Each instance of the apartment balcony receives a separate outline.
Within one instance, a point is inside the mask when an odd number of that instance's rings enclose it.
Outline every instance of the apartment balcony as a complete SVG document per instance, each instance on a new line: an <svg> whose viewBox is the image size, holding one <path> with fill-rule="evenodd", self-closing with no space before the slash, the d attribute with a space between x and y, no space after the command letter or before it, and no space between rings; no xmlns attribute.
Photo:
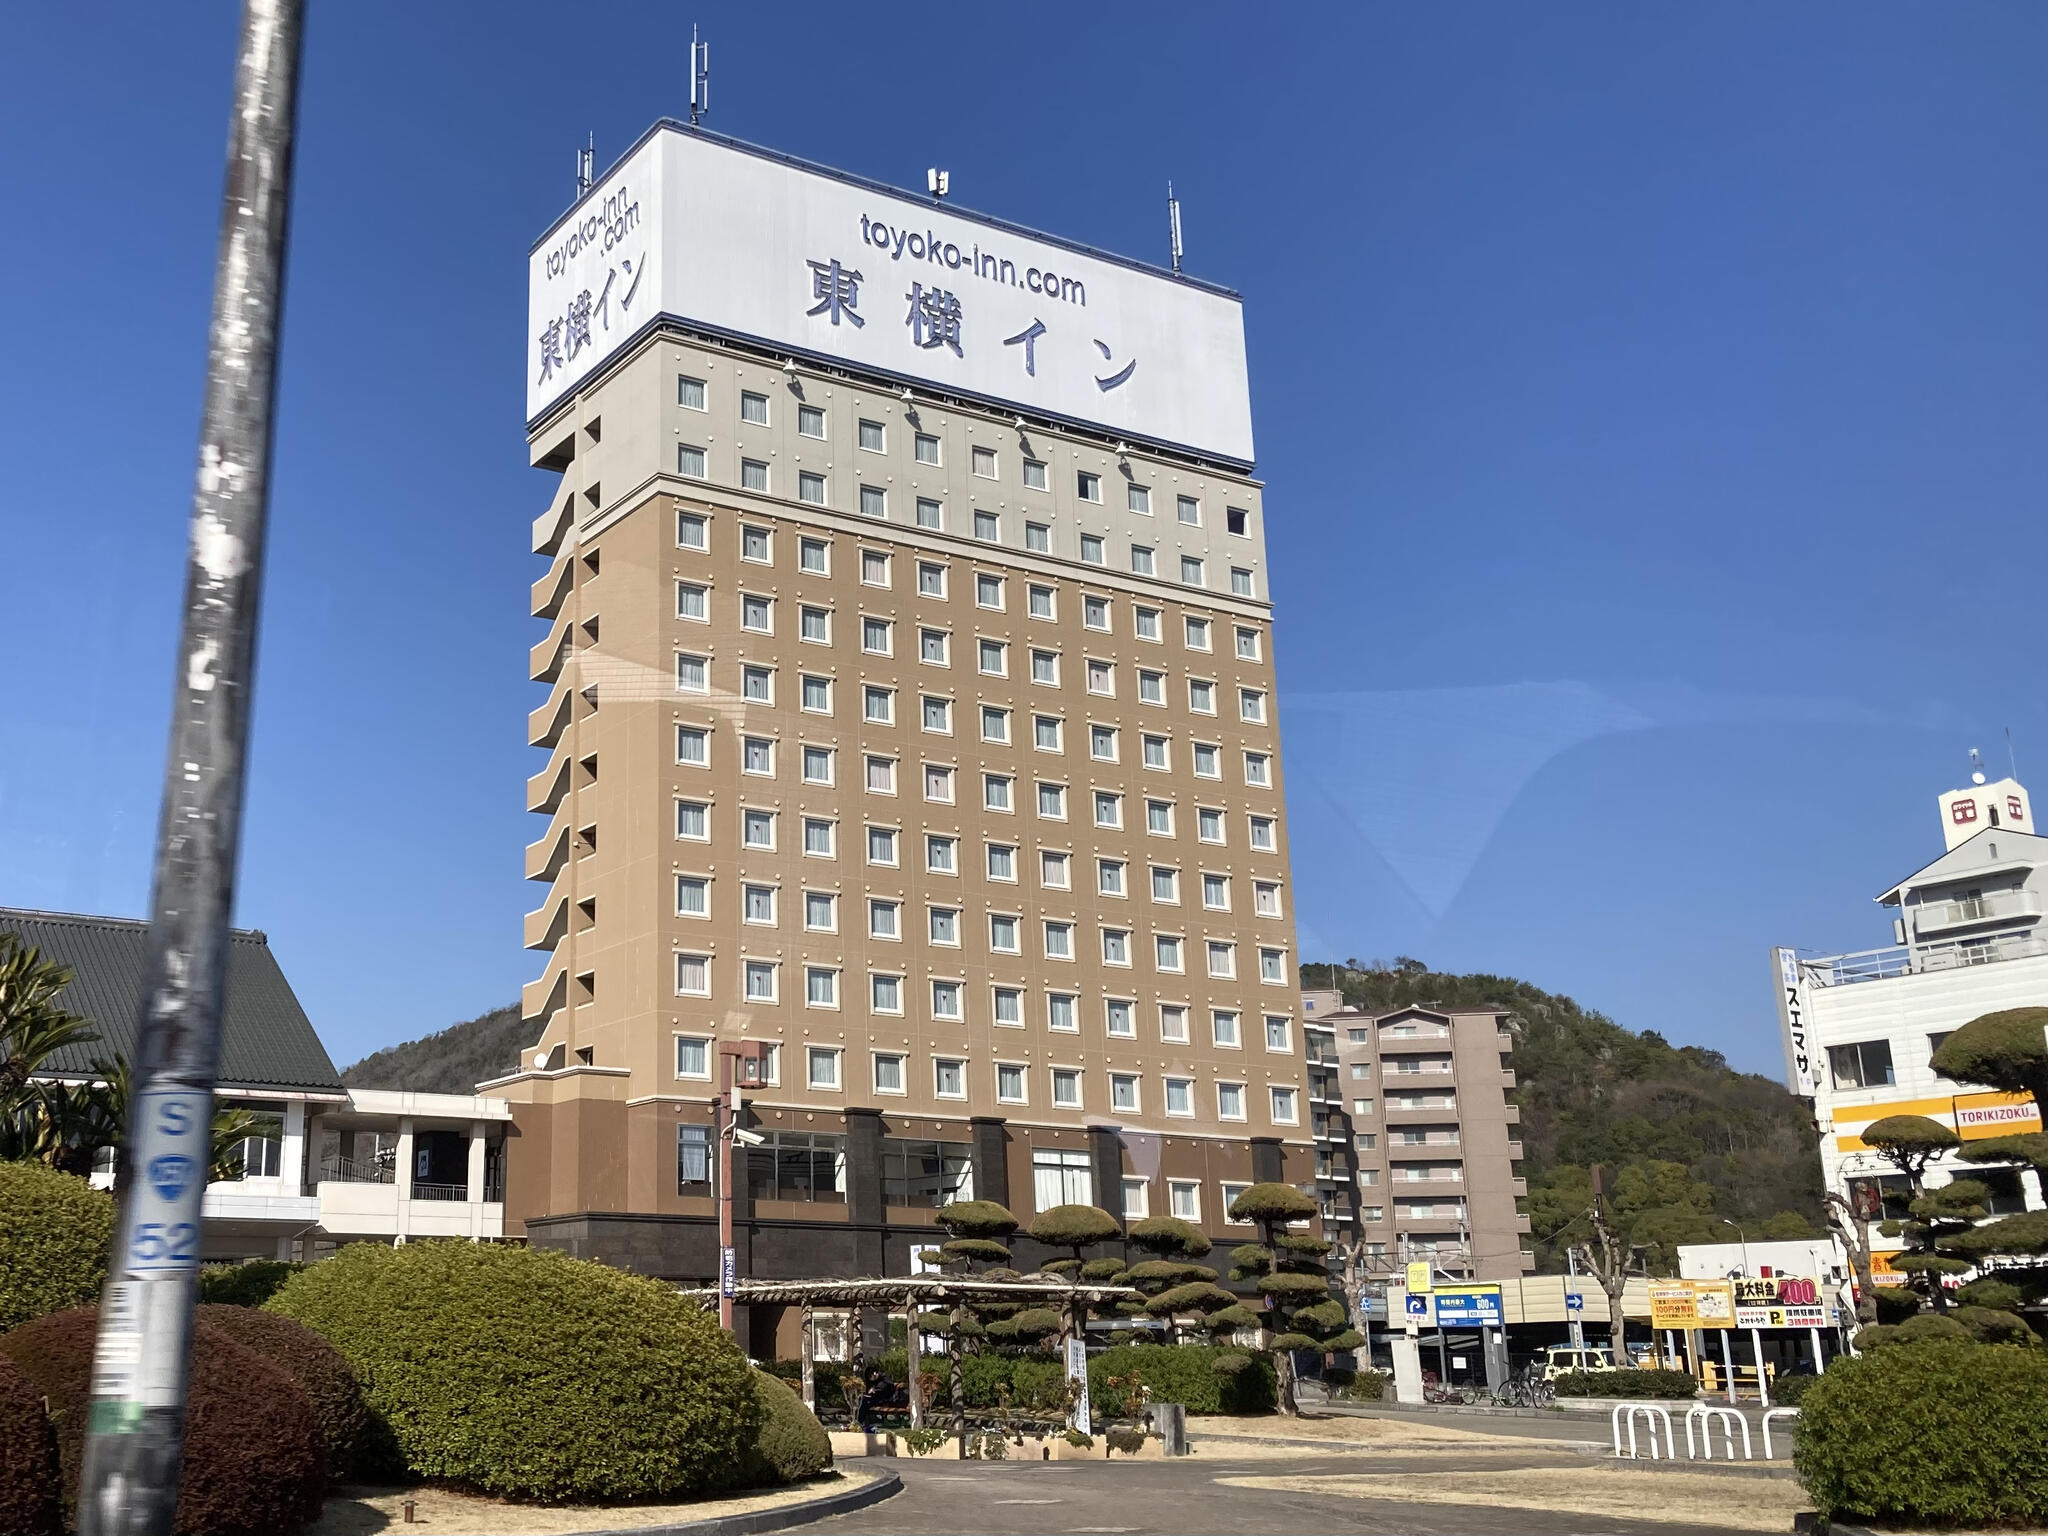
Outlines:
<svg viewBox="0 0 2048 1536"><path fill-rule="evenodd" d="M1528 1188L1527 1179L1520 1177L1515 1177L1510 1180L1510 1191L1514 1196L1521 1197L1528 1195Z"/></svg>
<svg viewBox="0 0 2048 1536"><path fill-rule="evenodd" d="M2041 913L2040 899L2033 891L1997 891L1983 897L1952 901L1925 903L1908 908L1914 934L1920 937L1986 924L2038 919Z"/></svg>
<svg viewBox="0 0 2048 1536"><path fill-rule="evenodd" d="M523 923L524 935L524 948L553 951L565 935L568 927L568 897L566 892L551 894L551 899L540 908L525 915Z"/></svg>
<svg viewBox="0 0 2048 1536"><path fill-rule="evenodd" d="M530 678L534 681L553 683L560 674L563 664L574 652L574 625L571 613L564 612L555 619L546 638L531 648L529 659Z"/></svg>
<svg viewBox="0 0 2048 1536"><path fill-rule="evenodd" d="M558 746L548 766L527 781L528 811L552 815L570 790L572 762L566 747Z"/></svg>
<svg viewBox="0 0 2048 1536"><path fill-rule="evenodd" d="M1508 1155L1511 1161L1518 1161L1523 1159L1525 1155L1523 1143L1519 1140L1510 1140L1507 1144Z"/></svg>
<svg viewBox="0 0 2048 1536"><path fill-rule="evenodd" d="M1393 1218L1399 1226L1410 1231L1455 1233L1469 1223L1469 1216L1462 1210L1455 1210L1447 1206L1440 1211L1433 1207L1431 1214L1423 1215L1410 1210L1403 1210L1397 1205Z"/></svg>
<svg viewBox="0 0 2048 1536"><path fill-rule="evenodd" d="M1428 1118L1440 1121L1455 1120L1458 1114L1457 1104L1454 1099L1449 1102L1404 1105L1396 1093L1390 1092L1383 1097L1383 1107L1389 1119L1404 1118Z"/></svg>
<svg viewBox="0 0 2048 1536"><path fill-rule="evenodd" d="M531 590L531 611L534 617L549 620L554 619L573 586L574 548L564 548L557 553L546 575L534 583Z"/></svg>
<svg viewBox="0 0 2048 1536"><path fill-rule="evenodd" d="M1519 1105L1514 1103L1507 1103L1505 1107L1505 1123L1509 1125L1519 1125L1521 1121L1521 1109Z"/></svg>
<svg viewBox="0 0 2048 1536"><path fill-rule="evenodd" d="M1420 1173L1396 1164L1390 1171L1389 1188L1396 1192L1410 1191L1425 1186L1438 1186L1448 1188L1462 1188L1464 1182L1462 1168L1445 1171L1440 1170Z"/></svg>
<svg viewBox="0 0 2048 1536"><path fill-rule="evenodd" d="M557 680L547 702L529 715L529 745L552 749L560 739L571 718L571 709L575 694L568 677Z"/></svg>
<svg viewBox="0 0 2048 1536"><path fill-rule="evenodd" d="M1510 1069L1500 1069L1499 1078L1499 1086L1507 1090L1513 1090L1517 1085L1517 1077L1514 1071Z"/></svg>

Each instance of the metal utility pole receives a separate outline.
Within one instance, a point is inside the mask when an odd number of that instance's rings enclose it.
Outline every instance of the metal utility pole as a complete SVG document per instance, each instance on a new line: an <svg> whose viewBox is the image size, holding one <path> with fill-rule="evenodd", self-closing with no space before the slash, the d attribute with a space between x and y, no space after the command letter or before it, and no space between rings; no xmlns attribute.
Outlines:
<svg viewBox="0 0 2048 1536"><path fill-rule="evenodd" d="M77 1513L80 1536L168 1536L173 1524L181 1466L191 1329L199 1262L201 1205L210 1162L212 1110L242 804L264 539L302 25L302 0L245 0L236 67L183 620L152 899L149 970L127 1130L129 1167L100 1321Z"/></svg>

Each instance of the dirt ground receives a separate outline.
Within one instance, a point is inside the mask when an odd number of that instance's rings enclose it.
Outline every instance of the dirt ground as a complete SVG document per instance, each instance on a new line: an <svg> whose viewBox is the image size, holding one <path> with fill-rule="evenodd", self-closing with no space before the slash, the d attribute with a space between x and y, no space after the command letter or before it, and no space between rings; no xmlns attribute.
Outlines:
<svg viewBox="0 0 2048 1536"><path fill-rule="evenodd" d="M391 1489L342 1489L329 1498L321 1518L307 1536L368 1536L372 1533L422 1532L422 1536L568 1536L572 1533L657 1526L722 1517L816 1499L872 1479L877 1473L856 1465L807 1483L754 1496L671 1505L589 1506L548 1507L506 1503L433 1488ZM415 1501L415 1521L410 1526L403 1521L403 1503L408 1497Z"/></svg>
<svg viewBox="0 0 2048 1536"><path fill-rule="evenodd" d="M1434 1424L1358 1417L1235 1417L1202 1415L1187 1419L1188 1434L1199 1455L1206 1440L1220 1457L1317 1455L1352 1446L1382 1451L1396 1449L1514 1450L1525 1453L1533 1447L1526 1437L1496 1435ZM1313 1442L1294 1446L1280 1442ZM1268 1447L1249 1442L1275 1442Z"/></svg>

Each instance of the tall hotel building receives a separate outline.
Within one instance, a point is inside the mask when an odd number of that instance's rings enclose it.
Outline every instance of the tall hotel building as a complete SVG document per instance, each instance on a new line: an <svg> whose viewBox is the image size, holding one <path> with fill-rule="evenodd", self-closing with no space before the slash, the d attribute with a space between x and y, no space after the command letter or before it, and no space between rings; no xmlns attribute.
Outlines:
<svg viewBox="0 0 2048 1536"><path fill-rule="evenodd" d="M717 1271L715 1095L723 1045L756 1041L767 1059L743 1122L761 1143L734 1149L738 1273L758 1277L907 1273L940 1205L968 1196L1004 1201L1022 1220L1055 1203L1090 1202L1123 1216L1175 1213L1233 1241L1225 1207L1244 1184L1314 1179L1296 979L1261 491L1253 466L1240 301L1229 291L664 121L534 246L527 348L531 460L560 479L532 540L548 567L533 588L532 676L548 688L529 735L546 757L527 794L546 827L526 856L543 896L525 926L542 964L523 997L532 1046L493 1091L514 1100L507 1225L537 1241L665 1277L706 1279Z"/></svg>

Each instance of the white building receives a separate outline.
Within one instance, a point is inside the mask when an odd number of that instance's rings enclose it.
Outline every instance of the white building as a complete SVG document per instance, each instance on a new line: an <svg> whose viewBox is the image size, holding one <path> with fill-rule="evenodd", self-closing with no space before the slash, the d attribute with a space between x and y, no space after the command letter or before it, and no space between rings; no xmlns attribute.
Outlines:
<svg viewBox="0 0 2048 1536"><path fill-rule="evenodd" d="M1965 1141L2041 1129L2037 1108L2022 1097L1980 1090L1936 1075L1930 1057L1949 1033L1985 1013L2048 1001L2048 936L2042 929L2044 894L2048 894L2048 837L2035 835L2027 790L2010 778L1951 791L1938 797L1946 848L1941 856L1876 897L1893 911L1891 947L1818 958L1786 947L1773 950L1789 1085L1813 1103L1827 1187L1843 1195L1882 1193L1896 1215L1907 1180L1861 1141L1860 1129L1887 1115L1921 1115L1953 1127ZM1978 1167L1950 1154L1927 1170L1931 1186L1964 1176L1991 1184L1993 1215L2043 1208L2038 1175ZM1903 1245L1872 1230L1880 1284L1887 1278L1885 1256Z"/></svg>
<svg viewBox="0 0 2048 1536"><path fill-rule="evenodd" d="M344 1242L432 1237L500 1238L504 1231L504 1143L512 1113L505 1099L345 1087L260 932L236 930L231 939L217 1102L256 1114L258 1127L237 1149L240 1177L208 1184L204 1202L203 1256L210 1261L259 1257L314 1259ZM147 923L124 919L0 909L0 926L75 974L56 1001L93 1021L100 1039L59 1051L39 1075L70 1081L99 1080L100 1064L121 1056L133 1062L147 956Z"/></svg>

